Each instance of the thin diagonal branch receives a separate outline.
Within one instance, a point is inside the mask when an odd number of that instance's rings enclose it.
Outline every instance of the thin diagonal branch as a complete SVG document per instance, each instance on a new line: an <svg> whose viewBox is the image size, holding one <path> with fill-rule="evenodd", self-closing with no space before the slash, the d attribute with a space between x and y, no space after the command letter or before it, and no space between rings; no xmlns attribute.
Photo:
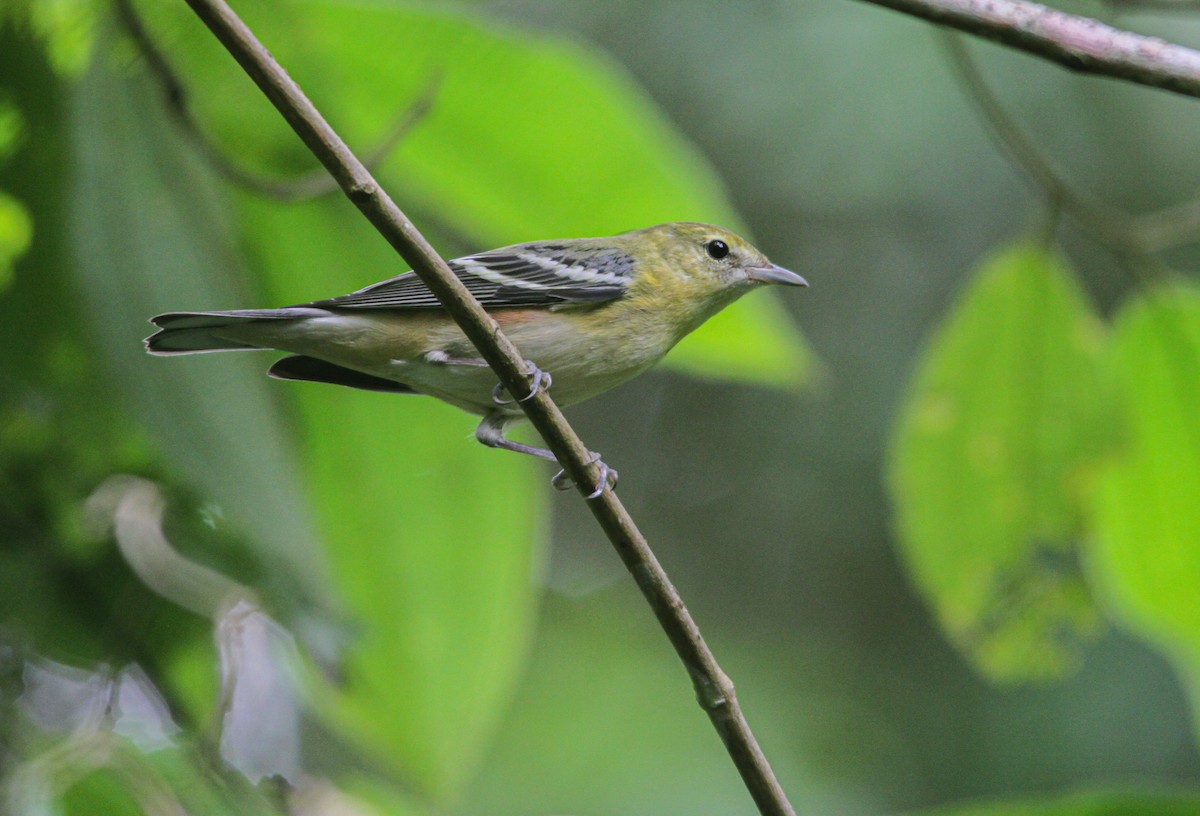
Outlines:
<svg viewBox="0 0 1200 816"><path fill-rule="evenodd" d="M1193 97L1200 97L1200 52L1156 38L1117 29L1090 18L1069 14L1026 0L863 0L869 3L885 7L1036 55L1074 71L1117 78Z"/></svg>
<svg viewBox="0 0 1200 816"><path fill-rule="evenodd" d="M529 393L532 383L521 354L371 175L298 87L224 0L186 0L191 7L262 90L347 195L428 286L486 360L510 394ZM587 504L639 586L691 676L700 704L709 715L762 815L792 816L793 810L743 716L733 686L712 655L684 603L627 511L611 489ZM520 405L569 475L584 496L601 476L587 449L544 389Z"/></svg>
<svg viewBox="0 0 1200 816"><path fill-rule="evenodd" d="M151 35L133 5L133 0L114 0L118 17L145 60L162 91L170 114L200 156L219 174L236 186L264 196L283 201L305 201L339 191L337 184L324 168L317 168L288 179L277 179L243 167L231 159L205 132L192 111L187 88ZM367 153L364 163L371 168L381 162L412 129L429 113L442 80L442 72L435 72L426 81L419 95L401 111L377 146Z"/></svg>

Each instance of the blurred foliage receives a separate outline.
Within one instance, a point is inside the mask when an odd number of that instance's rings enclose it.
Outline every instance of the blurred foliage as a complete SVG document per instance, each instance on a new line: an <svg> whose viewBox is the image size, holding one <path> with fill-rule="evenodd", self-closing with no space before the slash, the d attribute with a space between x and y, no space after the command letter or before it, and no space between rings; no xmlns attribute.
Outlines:
<svg viewBox="0 0 1200 816"><path fill-rule="evenodd" d="M549 4L507 0L472 6L292 0L238 3L238 10L352 145L372 146L433 82L433 108L376 167L387 188L448 256L532 238L608 233L677 218L754 225L760 245L815 283L796 304L821 352L822 399L792 393L817 374L816 359L780 300L751 296L683 342L667 363L709 381L648 377L577 412L585 437L624 462L623 495L691 596L798 811L863 815L985 797L939 814L1180 814L1200 811L1173 783L1200 783L1200 760L1174 683L1155 654L1103 626L1109 620L1169 658L1200 706L1196 544L1200 537L1200 296L1187 284L1130 286L1124 271L1200 262L1186 245L1159 259L1098 254L1107 237L1062 230L1072 261L1044 243L1012 242L1021 193L992 155L916 23L849 3ZM430 401L265 380L256 354L151 361L138 343L156 311L298 302L356 288L401 270L394 253L340 195L283 204L226 182L172 123L144 58L98 0L23 0L0 11L0 704L0 809L18 813L351 813L750 812L749 798L689 694L684 676L628 584L600 592L616 568L587 515L569 502L551 516L543 468L470 441L470 418ZM1195 113L1140 90L1077 85L1024 59L988 63L1066 169L1130 205L1193 192ZM137 5L183 82L201 128L237 167L285 182L313 169L311 156L182 2ZM109 512L240 584L206 619L155 595L84 516L84 500L115 472L141 473L170 498L163 520L114 505ZM1055 680L1062 685L991 688L962 668L896 574L877 475L890 426L889 479L900 555L946 636L988 680ZM920 339L928 343L896 420L895 404ZM1084 787L1094 792L1039 799L1037 792ZM604 43L611 57L575 40L579 33Z"/></svg>
<svg viewBox="0 0 1200 816"><path fill-rule="evenodd" d="M264 585L309 647L341 680L337 691L314 689L323 721L411 784L438 799L454 798L479 760L524 662L533 623L536 546L544 534L544 489L535 466L516 457L493 457L464 439L462 417L440 405L318 388L290 388L288 407L251 358L190 366L148 365L139 347L147 316L174 306L230 305L256 296L295 301L361 286L397 261L340 196L285 208L243 193L234 197L240 215L232 219L209 169L171 130L151 79L129 71L129 44L106 33L71 94L74 173L68 196L79 285L99 354L120 384L127 420L148 431L165 460L220 510L209 522L240 534L271 573ZM413 186L407 193L443 233L475 247L548 235L599 234L668 218L734 219L706 165L614 67L576 45L537 41L454 14L301 2L262 19L262 37L284 41L285 60L352 135L376 131L391 113L376 102L394 97L396 106L433 71L443 74L435 113L380 171ZM219 140L238 145L236 161L303 166L299 144L185 9L158 5L146 9L187 77L206 77L196 103ZM696 351L679 353L679 365L702 372L793 385L803 377L810 358L777 302L761 298L734 311ZM167 675L204 719L202 666L189 656ZM109 471L153 467L150 460L125 464L109 455L58 503L70 509ZM609 136L586 162L561 144L580 127L605 128ZM414 54L398 73L388 44L415 31L428 56ZM561 206L563 189L588 190L586 208ZM358 94L332 92L340 72L376 81L348 83ZM543 105L517 120L504 111L532 99ZM250 257L260 277L250 284L241 257ZM96 450L95 445L67 439L67 450ZM60 622L72 613L50 612L39 619ZM386 488L363 490L363 480L382 480ZM54 15L34 14L38 30ZM739 365L736 348L744 348L749 365ZM28 445L28 428L11 431Z"/></svg>
<svg viewBox="0 0 1200 816"><path fill-rule="evenodd" d="M930 348L898 427L891 474L901 543L923 589L937 607L950 634L989 673L1000 678L1059 674L1078 660L1072 640L1094 635L1100 618L1091 598L1097 594L1109 616L1149 639L1177 661L1195 699L1200 699L1200 625L1194 591L1200 584L1200 424L1200 296L1192 288L1155 286L1121 309L1109 342L1066 266L1039 250L1022 246L985 264Z"/></svg>
<svg viewBox="0 0 1200 816"><path fill-rule="evenodd" d="M296 432L313 511L348 616L364 625L342 667L348 693L322 707L341 728L439 798L452 797L471 773L510 695L532 630L534 567L544 492L533 463L489 455L463 437L463 416L440 405L303 386L294 389ZM440 78L432 112L379 169L384 180L402 179L397 195L439 228L476 248L547 235L599 234L678 217L729 222L730 211L708 169L613 67L586 51L560 43L533 40L456 15L412 9L304 2L247 14L248 21L351 140L380 132L434 74ZM268 302L297 302L325 292L355 290L398 263L390 250L341 196L284 208L245 193L237 199L244 251L253 261ZM181 5L146 8L184 76L206 77L195 104L220 143L238 145L237 162L263 157L271 170L293 172L311 163L300 144L213 39ZM751 367L699 351L681 358L694 369L796 384L808 358L776 301L750 301L714 329L716 347L747 349ZM145 316L179 303L219 306L231 302L209 294L183 298L177 290L140 309ZM606 137L586 159L564 146L579 129L604 129ZM208 403L222 417L245 381L187 402L193 409ZM397 490L362 491L357 480L380 473ZM562 206L563 190L587 191L587 207ZM240 452L256 450L220 430L213 434ZM399 37L412 44L399 66L392 55ZM270 413L248 404L235 415L266 419ZM242 490L239 501L257 508L271 504ZM242 424L238 433L251 436L262 431ZM122 331L122 349L137 348ZM180 241L156 229L166 245ZM168 280L146 269L145 280ZM176 376L163 365L154 376ZM222 473L238 468L214 462ZM134 118L109 111L118 122ZM259 461L270 471L289 469Z"/></svg>
<svg viewBox="0 0 1200 816"><path fill-rule="evenodd" d="M1109 400L1099 372L1105 334L1070 269L1040 247L1025 244L1010 248L985 262L931 344L898 425L891 476L901 542L924 593L933 601L949 634L987 672L1001 679L1059 675L1078 661L1077 639L1096 636L1099 619L1078 567L1082 520L1080 479L1103 451L1110 435Z"/></svg>
<svg viewBox="0 0 1200 816"><path fill-rule="evenodd" d="M1194 590L1200 583L1200 425L1197 421L1200 388L1200 292L1193 286L1177 285L1152 287L1124 306L1116 318L1108 362L1113 370L1124 415L1122 444L1098 475L1092 507L1095 549L1089 565L1115 619L1156 644L1178 662L1195 706L1200 704L1200 610Z"/></svg>
<svg viewBox="0 0 1200 816"><path fill-rule="evenodd" d="M301 0L285 5L246 6L246 21L285 65L351 144L371 144L431 81L437 81L433 109L377 168L396 198L462 245L452 249L464 253L547 236L606 235L664 221L697 220L743 228L707 163L615 64L594 52L560 40L536 37L462 14L413 6ZM147 6L183 75L206 78L195 105L219 144L236 145L239 165L259 160L266 170L287 175L315 163L275 111L181 4ZM775 296L761 294L738 303L686 338L668 358L669 363L703 374L794 386L805 379L812 357ZM374 282L350 257L324 267L293 247L287 277L287 291L272 286L270 296L286 300L298 291L317 293ZM321 213L342 212L363 241L342 241L338 250L360 251L370 270L398 265L394 254L344 201L337 200ZM592 134L585 154L562 146L574 144L581 134Z"/></svg>

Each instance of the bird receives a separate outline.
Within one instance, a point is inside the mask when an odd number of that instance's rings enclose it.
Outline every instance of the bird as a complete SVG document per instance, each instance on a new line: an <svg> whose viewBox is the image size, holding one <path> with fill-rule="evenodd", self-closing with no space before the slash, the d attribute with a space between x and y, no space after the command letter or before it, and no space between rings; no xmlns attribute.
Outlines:
<svg viewBox="0 0 1200 816"><path fill-rule="evenodd" d="M693 222L670 222L606 237L532 241L448 260L451 269L527 359L534 391L517 399L505 398L489 367L416 273L407 272L345 295L275 309L169 312L150 318L158 330L143 341L150 354L168 356L222 351L267 349L287 352L266 372L277 379L326 383L379 392L429 395L482 417L474 434L481 444L557 461L552 451L507 439L506 432L525 417L519 404L541 388L551 388L556 403L565 408L606 391L646 371L692 330L746 293L764 285L808 286L804 277L775 264L743 238L723 227ZM592 499L616 484L616 472L593 455L601 473ZM561 490L571 486L561 470L551 481Z"/></svg>

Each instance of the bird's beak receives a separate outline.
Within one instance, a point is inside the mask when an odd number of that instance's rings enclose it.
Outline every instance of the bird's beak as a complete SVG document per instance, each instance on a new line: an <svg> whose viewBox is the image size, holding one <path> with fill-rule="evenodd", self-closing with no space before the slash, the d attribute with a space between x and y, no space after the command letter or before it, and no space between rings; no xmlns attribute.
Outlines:
<svg viewBox="0 0 1200 816"><path fill-rule="evenodd" d="M764 267L751 267L746 270L748 279L752 281L771 284L779 284L808 287L808 283L802 276L776 265L771 264Z"/></svg>

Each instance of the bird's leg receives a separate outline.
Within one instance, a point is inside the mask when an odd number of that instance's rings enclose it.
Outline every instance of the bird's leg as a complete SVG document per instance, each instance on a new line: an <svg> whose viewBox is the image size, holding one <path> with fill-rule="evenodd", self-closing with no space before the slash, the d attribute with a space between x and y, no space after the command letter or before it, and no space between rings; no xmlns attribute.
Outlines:
<svg viewBox="0 0 1200 816"><path fill-rule="evenodd" d="M507 450L534 456L553 462L557 462L555 455L549 450L513 441L507 438L504 434L508 427L520 418L506 415L499 411L494 411L484 416L475 431L475 436L478 441L489 447Z"/></svg>
<svg viewBox="0 0 1200 816"><path fill-rule="evenodd" d="M551 451L508 439L504 434L508 426L518 420L499 411L493 411L485 416L476 428L475 435L477 440L487 446L526 454L557 463L557 459ZM607 489L614 489L617 483L618 473L603 462L597 453L589 452L592 458L589 463L598 465L600 472L597 488L586 498L593 499L598 497ZM557 490L569 490L575 485L566 476L565 469L559 471L550 481Z"/></svg>

